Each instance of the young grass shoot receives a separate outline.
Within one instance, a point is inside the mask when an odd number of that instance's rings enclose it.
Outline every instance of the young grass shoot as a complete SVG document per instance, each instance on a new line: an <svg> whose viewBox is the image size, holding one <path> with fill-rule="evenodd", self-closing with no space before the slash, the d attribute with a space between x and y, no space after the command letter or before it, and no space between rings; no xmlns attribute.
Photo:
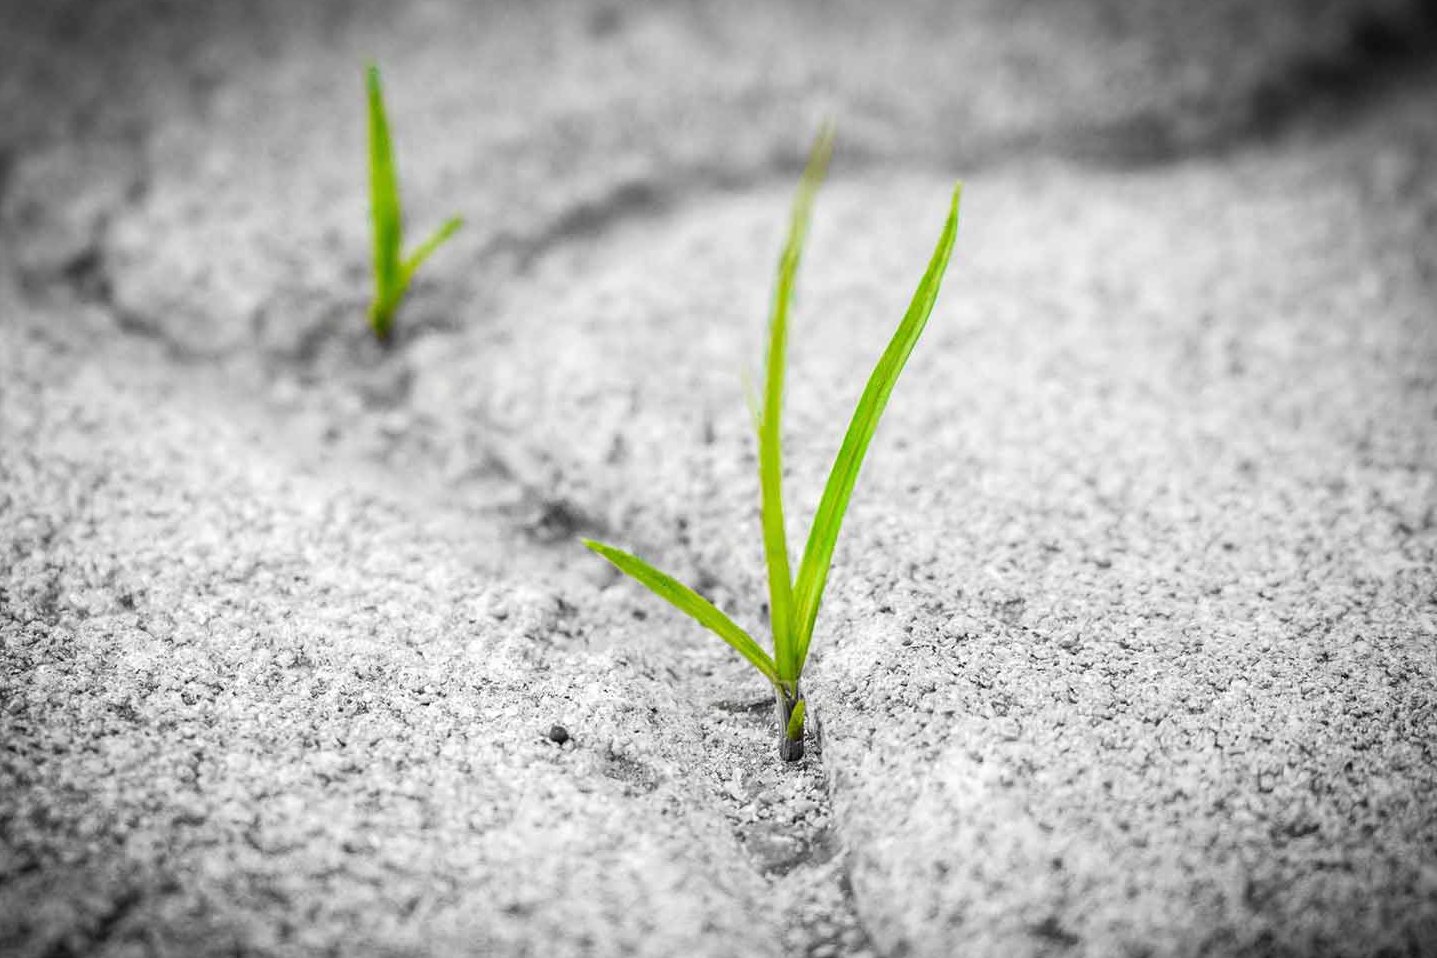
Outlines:
<svg viewBox="0 0 1437 958"><path fill-rule="evenodd" d="M387 340L391 334L394 315L417 268L463 225L462 218L454 217L446 220L430 238L419 246L408 258L403 257L403 224L396 167L378 67L371 63L367 69L368 115L371 213L373 226L375 293L368 312L369 322L378 340Z"/></svg>
<svg viewBox="0 0 1437 958"><path fill-rule="evenodd" d="M869 378L832 466L795 577L790 561L782 498L782 449L781 420L790 306L814 196L825 174L832 149L832 132L825 128L814 145L793 205L787 238L779 263L771 310L764 390L761 403L755 402L763 538L768 574L772 653L701 595L633 554L593 540L583 540L589 548L718 635L752 665L774 687L780 756L790 762L802 757L806 705L800 683L841 525L867 450L896 383L931 314L955 242L962 183L955 186L945 224L935 250L904 317Z"/></svg>

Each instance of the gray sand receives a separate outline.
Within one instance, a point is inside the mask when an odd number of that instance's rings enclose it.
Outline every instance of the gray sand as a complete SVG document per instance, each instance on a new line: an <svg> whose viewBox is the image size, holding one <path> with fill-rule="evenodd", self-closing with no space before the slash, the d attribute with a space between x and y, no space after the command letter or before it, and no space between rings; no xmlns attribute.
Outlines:
<svg viewBox="0 0 1437 958"><path fill-rule="evenodd" d="M855 4L534 5L380 4L18 4L0 38L0 713L0 955L71 955L1437 955L1437 95L1437 19L1417 2L913 4L889 15ZM753 446L740 377L758 365L773 266L806 142L823 115L838 120L840 151L819 202L799 288L787 413L791 537L801 541L850 408L928 259L954 178L968 181L958 250L929 329L890 407L846 522L806 681L813 718L806 760L780 764L763 682L725 647L581 549L575 536L598 533L671 569L760 633L765 613ZM470 223L421 273L388 350L368 339L361 63L383 62L411 232L460 212Z"/></svg>

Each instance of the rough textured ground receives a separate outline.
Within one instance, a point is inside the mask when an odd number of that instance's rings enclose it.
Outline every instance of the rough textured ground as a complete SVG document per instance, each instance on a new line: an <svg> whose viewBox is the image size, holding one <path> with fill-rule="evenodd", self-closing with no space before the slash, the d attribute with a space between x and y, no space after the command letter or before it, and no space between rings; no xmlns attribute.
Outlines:
<svg viewBox="0 0 1437 958"><path fill-rule="evenodd" d="M847 4L408 4L55 3L0 2L0 950L5 955L1416 955L1437 954L1437 431L1437 15L1423 2ZM845 528L807 682L815 725L801 766L776 762L769 699L746 665L576 546L577 532L602 532L679 572L755 628L763 622L754 465L740 372L757 363L774 258L808 133L825 114L838 119L841 149L819 205L799 291L788 417L797 541L853 400L927 260L953 178L969 181L957 256L928 333L895 397ZM387 350L368 340L361 63L384 64L407 205L417 230L457 212L470 224L424 271Z"/></svg>

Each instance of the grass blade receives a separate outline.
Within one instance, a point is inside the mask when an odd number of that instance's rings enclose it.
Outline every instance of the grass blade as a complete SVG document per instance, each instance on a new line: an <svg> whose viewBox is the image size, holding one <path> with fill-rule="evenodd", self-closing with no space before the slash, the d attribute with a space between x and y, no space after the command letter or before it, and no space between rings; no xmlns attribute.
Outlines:
<svg viewBox="0 0 1437 958"><path fill-rule="evenodd" d="M429 239L416 249L412 255L403 263L401 274L401 286L407 286L413 274L424 261L440 246L457 232L465 224L461 217L453 217L443 223Z"/></svg>
<svg viewBox="0 0 1437 958"><path fill-rule="evenodd" d="M370 155L370 188L374 246L375 300L370 314L376 333L382 336L387 334L390 317L402 291L401 268L402 225L398 183L388 122L384 104L380 75L377 65L371 63L367 68L368 120Z"/></svg>
<svg viewBox="0 0 1437 958"><path fill-rule="evenodd" d="M948 217L929 265L898 328L876 366L859 401L827 481L803 555L795 588L797 653L797 668L802 671L841 525L865 455L894 386L930 316L955 242L962 187L961 182L954 190Z"/></svg>
<svg viewBox="0 0 1437 958"><path fill-rule="evenodd" d="M777 687L780 682L778 671L773 660L749 635L709 601L685 585L631 554L590 539L583 539L586 546L715 633L732 647Z"/></svg>
<svg viewBox="0 0 1437 958"><path fill-rule="evenodd" d="M799 661L794 633L793 581L789 560L782 496L782 454L781 417L787 341L787 323L795 279L809 225L814 196L825 175L833 146L833 128L825 126L815 141L792 208L788 234L780 261L772 306L762 414L759 420L759 461L763 532L770 591L770 616L778 674L787 682L797 681Z"/></svg>

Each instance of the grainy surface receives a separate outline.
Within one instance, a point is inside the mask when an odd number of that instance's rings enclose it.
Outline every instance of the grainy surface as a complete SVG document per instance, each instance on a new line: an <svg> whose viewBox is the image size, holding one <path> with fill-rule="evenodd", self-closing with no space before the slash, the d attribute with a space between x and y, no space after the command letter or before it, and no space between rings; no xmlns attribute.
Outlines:
<svg viewBox="0 0 1437 958"><path fill-rule="evenodd" d="M57 955L1421 955L1437 953L1437 131L1431 4L1417 2L816 4L413 4L5 3L0 43L0 780L0 954ZM837 119L841 143L800 276L788 413L792 537L799 544L847 413L930 254L953 178L969 181L957 254L937 310L879 434L843 535L807 681L815 730L802 765L776 762L770 700L742 661L577 547L574 535L598 532L655 558L757 629L764 619L753 446L739 383L758 362L773 264L808 133L825 114ZM415 235L454 212L470 224L424 268L387 351L368 340L361 63L384 66L406 206Z"/></svg>

